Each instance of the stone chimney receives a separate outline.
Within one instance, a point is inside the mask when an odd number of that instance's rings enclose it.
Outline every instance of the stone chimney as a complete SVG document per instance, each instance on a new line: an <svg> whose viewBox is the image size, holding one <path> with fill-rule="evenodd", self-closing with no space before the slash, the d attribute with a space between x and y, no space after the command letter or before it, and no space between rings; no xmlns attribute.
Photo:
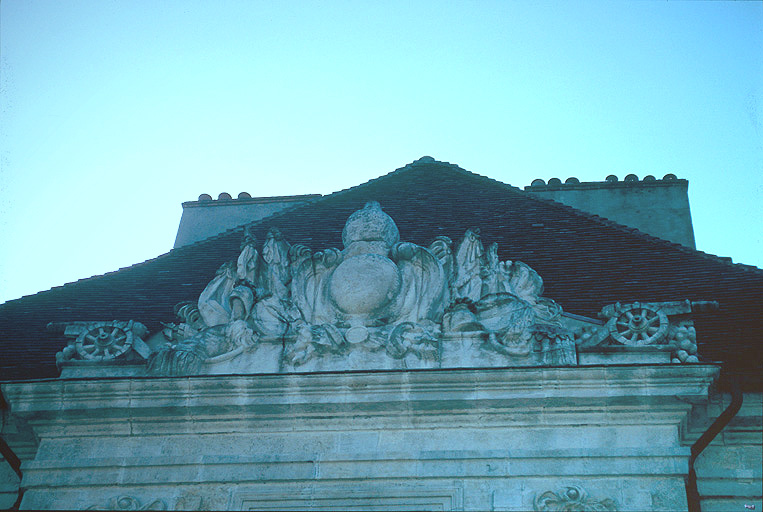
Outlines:
<svg viewBox="0 0 763 512"><path fill-rule="evenodd" d="M648 234L676 243L695 248L695 243L688 197L688 180L678 179L672 174L667 174L660 181L650 174L641 180L634 174L628 174L623 181L619 181L617 176L609 175L604 182L581 182L576 178L570 177L563 184L559 178L551 178L547 183L540 179L534 180L530 186L525 187L525 191L540 197L547 198L637 229Z"/></svg>
<svg viewBox="0 0 763 512"><path fill-rule="evenodd" d="M268 197L251 197L247 192L241 192L235 200L227 193L221 193L216 201L208 194L201 194L197 200L182 203L183 212L176 237L174 248L190 244L218 234L241 225L257 221L285 209L307 203L321 197L321 194Z"/></svg>

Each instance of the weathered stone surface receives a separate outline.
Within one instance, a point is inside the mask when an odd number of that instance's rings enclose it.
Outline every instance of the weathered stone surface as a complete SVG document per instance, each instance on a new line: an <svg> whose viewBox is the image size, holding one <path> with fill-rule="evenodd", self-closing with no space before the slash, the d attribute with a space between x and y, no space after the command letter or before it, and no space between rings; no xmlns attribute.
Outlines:
<svg viewBox="0 0 763 512"><path fill-rule="evenodd" d="M697 355L696 331L689 315L694 311L703 311L717 309L719 305L714 301L680 301L624 304L618 303L605 306L598 315L607 321L603 326L597 326L581 324L575 330L575 339L579 352L598 352L605 347L604 353L608 353L610 357L614 354L612 347L644 349L646 346L672 353L671 363L696 363L700 361ZM598 359L603 360L594 356L584 358L590 361ZM631 356L641 350L629 351ZM627 355L627 351L617 351Z"/></svg>
<svg viewBox="0 0 763 512"><path fill-rule="evenodd" d="M348 218L342 234L344 248L314 252L304 246L290 246L275 229L269 232L260 253L252 236L246 235L238 261L224 264L200 296L197 309L190 302L177 309L182 323L168 325L163 334L170 342L153 353L148 367L151 373L173 375L246 371L252 372L455 367L474 365L576 365L575 350L571 334L560 321L561 307L542 297L542 278L521 262L499 261L495 243L486 252L476 229L469 229L457 246L448 237L438 237L428 248L401 241L395 222L373 201ZM277 359L262 359L249 368L231 358L254 359L241 354L258 350L258 344L280 342L285 348ZM464 342L455 350L444 339L454 336ZM271 358L277 354L270 352L262 356Z"/></svg>
<svg viewBox="0 0 763 512"><path fill-rule="evenodd" d="M148 335L148 329L139 321L108 321L83 322L79 321L60 323L52 323L47 326L48 330L56 332L61 332L70 339L66 347L60 352L56 354L56 360L59 367L76 365L131 364L144 361L150 354L150 349L143 340Z"/></svg>
<svg viewBox="0 0 763 512"><path fill-rule="evenodd" d="M0 509L9 510L15 504L19 490L20 480L16 473L12 470L8 462L0 455Z"/></svg>
<svg viewBox="0 0 763 512"><path fill-rule="evenodd" d="M436 370L168 378L48 381L4 384L2 390L16 416L33 424L41 443L34 460L25 463L23 508L117 508L116 500L142 507L238 509L253 508L303 509L311 507L354 509L531 510L539 496L580 487L594 503L612 500L619 510L675 510L685 506L683 482L689 450L679 436L694 406L704 400L717 369L706 365L644 366ZM603 396L600 382L617 382Z"/></svg>
<svg viewBox="0 0 763 512"><path fill-rule="evenodd" d="M698 457L695 464L701 501L702 511L755 510L763 510L763 468L761 464L763 457L763 396L759 393L745 393L741 409L728 425ZM730 403L731 397L725 394L713 396L706 406L695 410L694 417L686 436L688 441L693 442L706 430L709 425Z"/></svg>
<svg viewBox="0 0 763 512"><path fill-rule="evenodd" d="M606 323L565 314L557 303L543 296L543 279L523 262L500 261L496 243L485 249L477 228L468 229L458 244L441 235L426 247L400 240L398 228L376 201L349 216L342 233L343 249L330 248L317 252L300 245L291 246L276 228L269 231L260 249L252 234L245 234L237 260L224 263L196 301L185 301L174 308L180 322L164 324L164 330L145 342L133 333L132 322L70 323L67 332L80 337L58 357L67 362L76 353L84 360L136 362L122 352L148 359L148 375L180 375L480 367L485 366L563 366L581 364L662 363L666 354L675 363L698 363L696 333L689 315L695 309L706 309L716 303L680 301L653 303L610 304L601 310ZM66 376L106 374L93 369L66 368ZM114 375L139 375L143 372L128 368L114 370ZM76 348L89 339L89 352ZM101 338L111 343L101 354ZM117 348L117 337L125 344Z"/></svg>

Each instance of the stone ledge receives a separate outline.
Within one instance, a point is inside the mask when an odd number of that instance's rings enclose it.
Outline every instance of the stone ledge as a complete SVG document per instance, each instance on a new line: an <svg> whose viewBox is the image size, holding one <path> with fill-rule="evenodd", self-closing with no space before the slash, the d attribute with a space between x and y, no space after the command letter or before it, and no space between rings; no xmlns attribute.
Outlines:
<svg viewBox="0 0 763 512"><path fill-rule="evenodd" d="M445 428L457 421L464 428L479 425L486 428L519 429L535 426L549 427L556 426L576 427L587 425L631 426L635 424L674 426L690 412L691 404L673 401L666 404L654 401L635 404L627 408L614 407L591 414L586 404L560 406L552 409L543 408L533 414L523 414L521 403L512 408L491 408L485 405L460 410L448 409L437 411L415 408L404 411L363 411L348 407L342 410L326 409L311 414L295 410L263 417L260 411L248 409L233 409L199 417L191 411L166 411L154 410L152 415L137 416L116 413L111 417L95 421L86 415L53 417L39 417L30 422L38 434L47 438L97 437L107 435L136 437L191 434L243 434L259 431L271 433L288 429L295 432L307 432L314 429L335 430L340 422L344 422L343 428L350 432L385 428L392 429L409 428L422 429Z"/></svg>
<svg viewBox="0 0 763 512"><path fill-rule="evenodd" d="M103 506L112 503L115 496L130 496L141 507L159 502L168 508L192 509L189 504L203 504L202 508L214 510L343 510L466 510L525 511L532 510L534 498L545 491L564 489L564 485L580 486L593 498L599 500L610 498L616 502L619 510L642 511L647 510L673 512L686 508L682 479L674 478L667 482L661 477L650 477L627 479L617 477L601 478L573 478L561 480L551 477L514 477L489 479L489 484L468 478L407 479L403 481L395 479L381 479L371 482L358 479L351 481L316 481L228 484L197 484L162 486L150 485L124 486L104 488L88 488L86 492L79 488L58 488L55 497L43 489L29 489L25 495L24 507L39 509L65 504L71 509L81 510L94 506ZM369 506L369 500L392 496L406 500L381 502L387 506Z"/></svg>
<svg viewBox="0 0 763 512"><path fill-rule="evenodd" d="M142 378L125 379L53 380L2 384L2 390L15 414L50 412L108 410L126 408L135 411L154 408L237 407L252 405L294 405L427 402L440 403L463 400L471 403L482 400L535 400L614 397L676 397L705 400L710 386L720 369L713 365L668 365L632 366L540 367L385 371L333 372L306 374L285 374Z"/></svg>
<svg viewBox="0 0 763 512"><path fill-rule="evenodd" d="M274 434L285 432L308 434L311 430L356 432L385 430L385 438L396 439L393 434L401 428L420 432L426 429L452 429L455 423L462 429L494 429L498 432L522 433L523 429L554 428L572 429L584 425L604 432L608 427L629 430L635 425L650 425L676 441L680 425L686 423L693 405L707 399L708 390L719 369L710 365L657 365L653 366L628 366L398 371L210 377L74 380L56 380L4 384L3 391L15 416L28 422L38 436L51 440L113 436L125 438L193 434ZM656 439L649 442L660 446L664 441Z"/></svg>
<svg viewBox="0 0 763 512"><path fill-rule="evenodd" d="M517 460L506 457L493 459L430 459L418 460L409 456L405 459L389 459L382 454L362 461L322 460L318 457L311 460L277 461L268 463L235 461L212 463L199 459L180 464L170 460L163 462L157 459L151 464L144 460L116 460L103 463L60 466L26 465L23 483L24 488L51 487L50 474L57 474L56 486L97 487L107 485L139 485L148 481L154 484L178 484L228 482L236 474L239 482L320 480L325 481L342 481L362 479L380 479L401 480L417 478L457 478L466 476L473 478L539 477L554 474L558 477L609 477L618 475L661 476L681 476L687 472L686 455L669 457L621 457L589 458L583 452L577 457L558 460L550 452L543 457Z"/></svg>
<svg viewBox="0 0 763 512"><path fill-rule="evenodd" d="M584 447L573 449L554 448L545 450L508 449L504 450L487 449L483 450L420 450L406 451L381 449L354 453L339 451L327 451L306 455L304 451L282 452L277 455L263 452L250 455L174 455L159 454L152 456L96 457L71 457L67 459L41 459L25 464L25 468L29 471L45 469L131 467L212 465L237 465L316 462L325 463L358 463L373 462L382 459L389 461L436 462L446 460L474 461L511 460L513 464L523 460L552 459L557 460L587 458L601 460L614 459L645 459L650 458L669 460L686 458L690 452L688 447L663 446L655 446L649 448L637 447L619 448L615 454L611 449ZM744 478L754 478L753 473L749 472Z"/></svg>

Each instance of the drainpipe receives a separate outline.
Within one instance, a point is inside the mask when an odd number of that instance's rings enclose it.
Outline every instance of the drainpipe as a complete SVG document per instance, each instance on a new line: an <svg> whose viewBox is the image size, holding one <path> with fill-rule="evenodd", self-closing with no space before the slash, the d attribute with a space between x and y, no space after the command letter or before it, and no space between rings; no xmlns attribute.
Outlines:
<svg viewBox="0 0 763 512"><path fill-rule="evenodd" d="M10 466L19 478L19 485L18 496L15 502L9 510L19 510L20 505L23 495L23 490L21 487L22 474L21 467L21 462L17 455L13 451L2 436L0 436L0 453ZM0 414L4 415L3 411L10 408L5 400L0 389Z"/></svg>
<svg viewBox="0 0 763 512"><path fill-rule="evenodd" d="M743 395L740 389L736 375L730 373L729 378L732 394L732 399L729 405L691 447L691 452L688 465L688 474L685 481L688 509L689 512L701 512L700 497L697 485L697 476L694 467L694 463L698 457L702 452L712 441L730 422L739 411L743 401Z"/></svg>

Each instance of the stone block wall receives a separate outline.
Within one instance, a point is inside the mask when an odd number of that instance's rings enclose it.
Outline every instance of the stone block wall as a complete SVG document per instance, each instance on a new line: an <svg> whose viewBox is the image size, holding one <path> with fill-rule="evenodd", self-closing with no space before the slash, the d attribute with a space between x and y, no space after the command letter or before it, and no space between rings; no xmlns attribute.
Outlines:
<svg viewBox="0 0 763 512"><path fill-rule="evenodd" d="M620 181L613 175L603 182L588 182L580 183L576 178L570 178L564 183L557 179L550 179L548 185L541 180L535 180L531 186L525 187L525 191L537 196L550 199L605 218L654 236L695 249L695 242L688 197L688 181L669 174L660 181L651 176L639 181L635 175L629 175L624 181Z"/></svg>
<svg viewBox="0 0 763 512"><path fill-rule="evenodd" d="M748 393L744 395L742 408L729 424L700 455L695 463L698 480L702 511L709 512L763 510L763 393ZM730 404L730 395L716 395L707 407L708 420L715 418ZM693 433L697 437L696 429Z"/></svg>
<svg viewBox="0 0 763 512"><path fill-rule="evenodd" d="M670 511L686 509L685 478L689 450L680 437L695 405L704 403L717 368L704 365L658 365L642 367L590 367L438 370L132 379L59 380L2 385L14 414L24 418L41 439L35 457L24 464L24 508L108 508L227 509L482 510L557 510L562 506L601 510Z"/></svg>
<svg viewBox="0 0 763 512"><path fill-rule="evenodd" d="M202 240L247 223L255 222L285 209L303 204L318 198L321 194L254 198L243 192L235 200L228 194L222 193L216 201L206 194L202 194L197 201L191 201L183 203L183 211L174 246L176 248Z"/></svg>
<svg viewBox="0 0 763 512"><path fill-rule="evenodd" d="M10 509L17 499L20 482L20 480L15 472L11 468L7 461L0 455L0 510Z"/></svg>

